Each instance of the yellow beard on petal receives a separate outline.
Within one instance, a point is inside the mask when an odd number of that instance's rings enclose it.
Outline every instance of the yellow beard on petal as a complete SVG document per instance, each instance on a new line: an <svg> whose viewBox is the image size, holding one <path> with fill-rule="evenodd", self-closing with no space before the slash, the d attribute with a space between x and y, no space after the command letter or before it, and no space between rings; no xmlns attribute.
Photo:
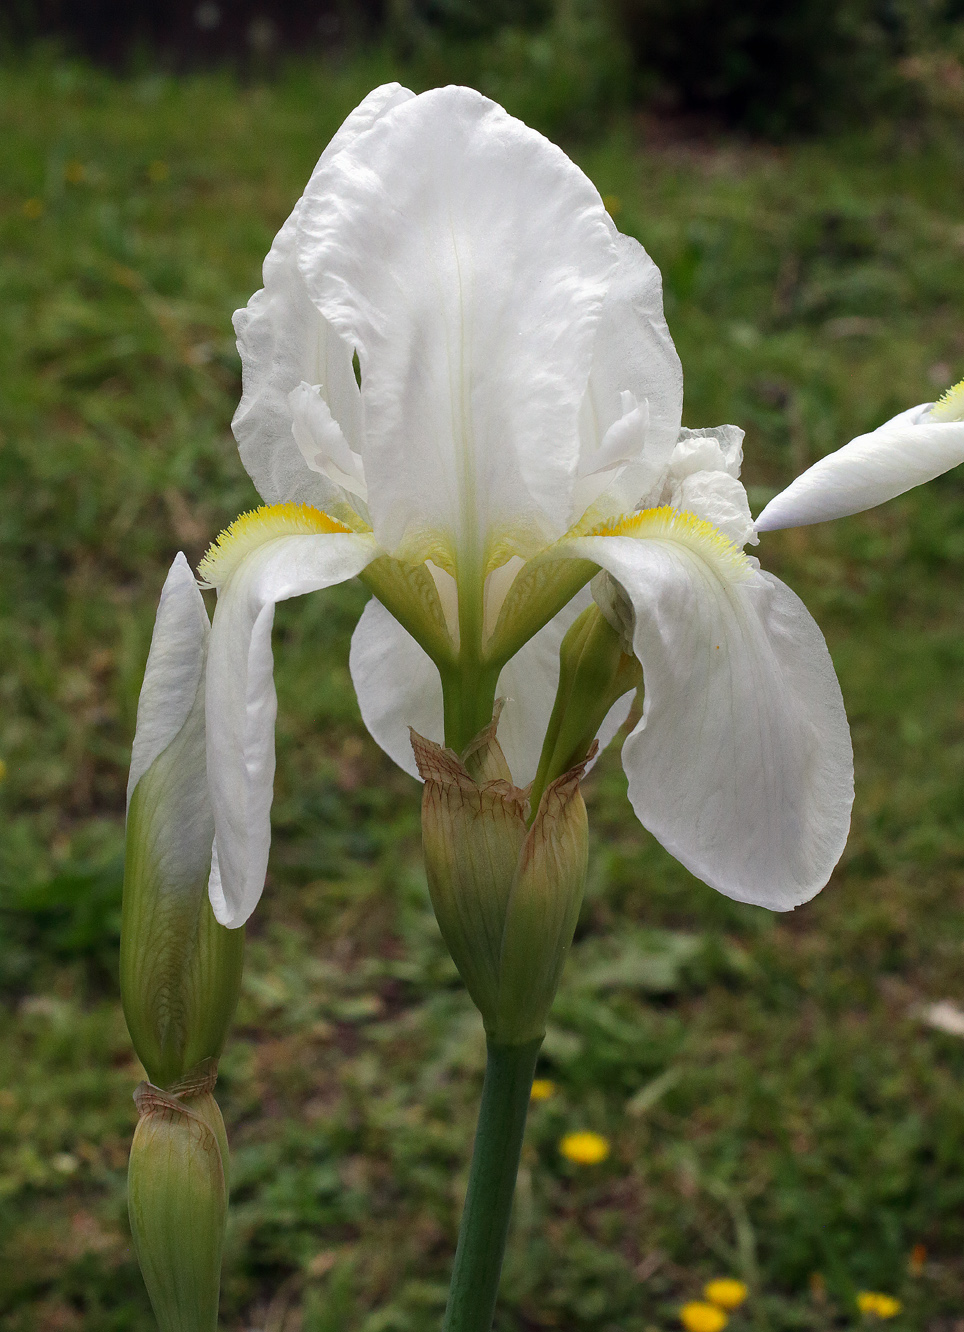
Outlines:
<svg viewBox="0 0 964 1332"><path fill-rule="evenodd" d="M958 422L964 420L964 379L957 384L947 390L931 409L926 419L930 421L941 422Z"/></svg>
<svg viewBox="0 0 964 1332"><path fill-rule="evenodd" d="M641 539L663 539L682 544L700 555L711 565L724 565L731 576L742 577L749 575L753 567L741 548L711 523L689 512L677 510L669 504L632 513L603 523L591 530L586 536L625 536Z"/></svg>
<svg viewBox="0 0 964 1332"><path fill-rule="evenodd" d="M295 535L348 533L352 530L311 505L290 502L265 506L241 515L218 535L197 568L203 587L214 588L221 587L250 552L274 539Z"/></svg>

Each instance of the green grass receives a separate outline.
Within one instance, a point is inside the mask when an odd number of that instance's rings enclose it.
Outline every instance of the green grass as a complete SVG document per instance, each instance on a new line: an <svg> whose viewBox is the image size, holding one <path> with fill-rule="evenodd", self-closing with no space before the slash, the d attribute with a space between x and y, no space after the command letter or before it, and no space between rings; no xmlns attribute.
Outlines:
<svg viewBox="0 0 964 1332"><path fill-rule="evenodd" d="M905 1302L893 1329L956 1332L964 1323L964 1042L923 1026L915 1009L964 988L964 638L964 485L954 474L877 512L835 525L767 537L757 553L804 597L828 636L853 724L858 796L850 845L832 883L814 903L785 918L733 904L691 878L632 819L615 748L586 784L594 835L590 890L540 1068L558 1090L532 1112L497 1326L501 1332L667 1332L710 1275L742 1275L755 1289L732 1332L856 1329L855 1292L879 1288ZM114 79L39 59L0 71L0 750L5 763L0 854L0 1327L5 1332L131 1332L153 1326L126 1232L124 1180L138 1070L121 1019L115 981L124 785L139 684L163 573L178 548L195 563L217 528L255 501L227 428L240 387L229 317L259 283L259 263L341 116L391 68L376 56L332 72L295 70L271 85L240 87L225 77ZM280 607L276 637L280 707L275 839L268 888L253 924L244 995L218 1090L233 1145L234 1194L222 1314L230 1332L419 1332L439 1325L484 1059L481 1031L437 935L418 855L418 788L383 757L361 727L347 671L347 643L365 594L354 586ZM825 452L964 374L964 151L960 140L873 134L774 150L735 141L672 143L654 125L626 123L595 139L567 145L665 272L668 317L685 366L687 424L734 420L747 428L747 478L758 499ZM579 1170L558 1155L561 1134L588 1127L612 1138L609 1161ZM928 1247L922 1273L907 1267L914 1244Z"/></svg>

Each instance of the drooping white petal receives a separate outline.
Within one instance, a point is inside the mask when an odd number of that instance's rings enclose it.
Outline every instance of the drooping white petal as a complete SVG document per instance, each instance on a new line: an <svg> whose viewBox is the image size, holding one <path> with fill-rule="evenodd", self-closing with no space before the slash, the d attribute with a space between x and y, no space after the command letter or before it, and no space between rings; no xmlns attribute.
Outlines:
<svg viewBox="0 0 964 1332"><path fill-rule="evenodd" d="M359 451L363 428L361 399L352 365L353 347L335 332L310 301L294 255L297 217L302 204L300 200L276 237L264 265L264 286L234 318L243 372L243 395L232 424L242 460L265 502L298 501L327 509L346 498L328 476L307 466L294 439L289 396L302 382L318 386L350 448ZM321 156L315 174L392 107L415 95L395 83L374 90L346 120Z"/></svg>
<svg viewBox="0 0 964 1332"><path fill-rule="evenodd" d="M930 419L931 404L924 404L903 413L871 432L860 436L812 466L767 504L755 523L759 532L812 524L861 512L891 499L938 476L964 461L964 421L945 421Z"/></svg>
<svg viewBox="0 0 964 1332"><path fill-rule="evenodd" d="M274 730L277 702L274 685L271 632L276 603L343 582L358 574L379 552L370 537L344 533L276 537L246 554L220 589L211 635L207 671L207 721L208 777L217 838L217 867L209 886L214 913L221 923L232 928L244 923L256 906L264 885L270 839L270 811L275 763Z"/></svg>
<svg viewBox="0 0 964 1332"><path fill-rule="evenodd" d="M351 640L350 669L364 723L380 747L406 772L418 776L409 736L409 726L436 743L444 743L442 688L437 668L411 636L374 597L367 605ZM560 642L572 622L591 600L585 589L509 661L500 676L496 694L506 700L499 721L498 738L516 785L526 785L535 774L558 683ZM632 698L628 695L614 705L599 732L600 747L608 744L626 717Z"/></svg>
<svg viewBox="0 0 964 1332"><path fill-rule="evenodd" d="M731 898L783 911L808 900L825 884L846 843L853 792L851 743L840 691L823 637L801 601L777 579L761 572L707 526L665 510L656 512L648 536L595 536L571 542L573 554L594 560L618 581L632 602L635 617L634 648L644 670L644 715L622 750L631 802L643 825L693 873Z"/></svg>
<svg viewBox="0 0 964 1332"><path fill-rule="evenodd" d="M195 578L183 553L178 553L163 586L137 711L137 718L127 793L128 803L138 782L154 761L169 745L184 725L195 702L202 679L210 629L206 608Z"/></svg>
<svg viewBox="0 0 964 1332"><path fill-rule="evenodd" d="M363 722L374 739L397 765L414 777L419 776L411 746L409 727L438 744L444 743L443 699L441 681L437 667L416 641L374 596L366 605L352 636L349 659L349 667Z"/></svg>
<svg viewBox="0 0 964 1332"><path fill-rule="evenodd" d="M619 260L609 285L595 342L589 382L580 410L580 472L587 474L611 427L625 415L624 392L631 392L638 404L646 404L645 438L633 464L609 480L613 512L627 511L651 487L668 460L679 435L683 386L681 364L663 316L661 273L640 244L633 239L614 232ZM572 518L578 518L584 491L575 496Z"/></svg>
<svg viewBox="0 0 964 1332"><path fill-rule="evenodd" d="M495 545L526 555L565 530L578 453L577 410L587 382L596 327L616 253L605 211L594 187L560 150L472 90L445 87L397 106L320 169L307 189L298 219L299 259L309 292L322 314L359 356L365 414L364 460L375 536L387 550L409 559L458 557L461 569L481 568Z"/></svg>

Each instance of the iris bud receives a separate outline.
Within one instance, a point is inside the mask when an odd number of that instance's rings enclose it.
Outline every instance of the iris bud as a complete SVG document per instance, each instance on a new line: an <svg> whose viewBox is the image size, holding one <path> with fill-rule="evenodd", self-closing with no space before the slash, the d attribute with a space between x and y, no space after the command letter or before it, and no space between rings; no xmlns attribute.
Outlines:
<svg viewBox="0 0 964 1332"><path fill-rule="evenodd" d="M143 1082L134 1094L140 1117L131 1150L128 1181L129 1217L135 1249L160 1332L216 1332L222 1254L227 1208L227 1146L220 1112L212 1094L213 1075L205 1082L185 1083L180 1091L167 1092Z"/></svg>
<svg viewBox="0 0 964 1332"><path fill-rule="evenodd" d="M215 830L207 790L204 724L204 670L210 626L203 600L184 555L178 555L164 584L139 703L129 786L120 968L122 1002L132 1041L152 1083L168 1087L204 1061L218 1059L237 1003L243 957L243 930L229 931L215 920L207 895Z"/></svg>
<svg viewBox="0 0 964 1332"><path fill-rule="evenodd" d="M588 817L579 785L586 764L582 763L551 783L542 797L537 814L523 844L506 911L500 963L500 981L496 1028L500 1043L515 1044L541 1038L571 945L581 906L588 863Z"/></svg>
<svg viewBox="0 0 964 1332"><path fill-rule="evenodd" d="M414 755L425 784L422 814L423 841L430 894L444 940L483 1019L489 1039L498 1044L519 1044L541 1038L579 915L587 865L588 827L579 785L586 763L581 763L549 786L529 828L527 792L514 786L496 736L497 716L461 756L412 732Z"/></svg>
<svg viewBox="0 0 964 1332"><path fill-rule="evenodd" d="M609 711L617 701L638 687L642 681L641 666L632 652L631 606L627 625L624 593L613 580L600 584L598 579L593 582L593 594L597 601L603 596L603 604L593 604L581 613L567 631L560 648L560 673L557 693L547 731L533 788L534 798L539 798L552 782L581 763L587 762L590 749Z"/></svg>

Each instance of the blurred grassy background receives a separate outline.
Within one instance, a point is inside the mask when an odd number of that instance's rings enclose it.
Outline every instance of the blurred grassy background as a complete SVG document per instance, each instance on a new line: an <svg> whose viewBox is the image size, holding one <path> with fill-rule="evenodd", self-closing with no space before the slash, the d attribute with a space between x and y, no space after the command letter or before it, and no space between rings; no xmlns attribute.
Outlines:
<svg viewBox="0 0 964 1332"><path fill-rule="evenodd" d="M747 428L747 480L758 502L818 456L964 375L964 146L954 99L953 50L914 56L922 100L899 114L821 138L766 143L662 109L598 97L619 79L606 24L595 48L563 25L585 19L564 8L545 27L343 51L336 61L169 75L144 60L121 75L21 47L0 68L0 747L7 773L0 790L0 1327L5 1332L124 1332L153 1326L127 1237L124 1184L137 1078L115 991L124 789L139 684L163 573L178 548L196 563L212 534L254 499L227 428L240 388L229 315L259 284L259 263L331 132L371 85L397 74L419 88L451 75L472 80L559 138L593 178L622 229L639 237L665 273L667 314L685 366L687 425L735 421ZM921 1021L920 1007L964 989L964 705L961 700L964 485L955 474L865 517L765 538L760 557L804 597L829 639L855 734L858 795L851 843L831 884L814 904L784 918L732 904L691 878L632 820L615 747L587 783L594 837L590 890L540 1069L557 1090L532 1110L498 1324L500 1332L668 1332L708 1276L736 1274L754 1289L733 1330L857 1328L856 1292L879 1288L904 1301L894 1329L964 1330L964 1042ZM365 594L353 586L278 608L279 764L270 883L252 928L244 997L218 1089L233 1144L234 1197L222 1315L231 1332L419 1332L439 1325L484 1059L481 1031L437 936L418 856L418 788L383 757L361 727L347 672L347 643ZM607 1134L614 1148L604 1165L576 1168L558 1154L562 1133L583 1127ZM946 82L927 85L936 60Z"/></svg>

